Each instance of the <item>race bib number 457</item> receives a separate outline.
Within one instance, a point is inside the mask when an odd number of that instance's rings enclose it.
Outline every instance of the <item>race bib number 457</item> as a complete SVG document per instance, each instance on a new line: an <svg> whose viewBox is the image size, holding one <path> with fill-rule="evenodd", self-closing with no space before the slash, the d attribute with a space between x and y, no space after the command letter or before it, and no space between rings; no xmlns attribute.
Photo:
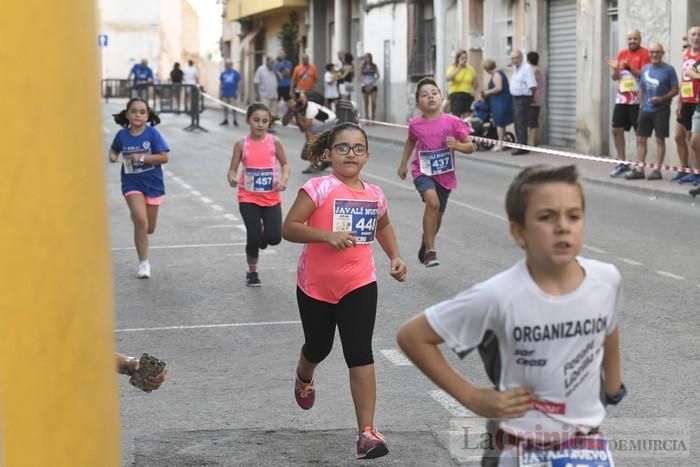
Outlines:
<svg viewBox="0 0 700 467"><path fill-rule="evenodd" d="M252 192L269 192L273 191L273 168L265 169L246 168L244 179L245 190Z"/></svg>
<svg viewBox="0 0 700 467"><path fill-rule="evenodd" d="M340 199L334 200L333 217L333 232L353 232L358 243L370 243L374 241L378 216L378 201L366 200Z"/></svg>
<svg viewBox="0 0 700 467"><path fill-rule="evenodd" d="M430 176L454 171L454 167L452 151L448 148L441 148L441 149L426 151L419 151L419 155L420 173Z"/></svg>

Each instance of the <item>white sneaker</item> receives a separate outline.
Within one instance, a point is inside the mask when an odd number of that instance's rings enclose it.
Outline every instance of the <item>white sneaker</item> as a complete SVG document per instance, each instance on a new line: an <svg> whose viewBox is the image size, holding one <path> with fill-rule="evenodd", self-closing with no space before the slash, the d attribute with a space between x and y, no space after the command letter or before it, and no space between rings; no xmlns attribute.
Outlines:
<svg viewBox="0 0 700 467"><path fill-rule="evenodd" d="M145 279L150 278L151 271L150 270L150 264L148 260L146 260L139 263L139 264L137 272L137 277L140 279Z"/></svg>
<svg viewBox="0 0 700 467"><path fill-rule="evenodd" d="M502 146L498 144L494 146L489 150L492 152L498 152L503 151L503 146Z"/></svg>

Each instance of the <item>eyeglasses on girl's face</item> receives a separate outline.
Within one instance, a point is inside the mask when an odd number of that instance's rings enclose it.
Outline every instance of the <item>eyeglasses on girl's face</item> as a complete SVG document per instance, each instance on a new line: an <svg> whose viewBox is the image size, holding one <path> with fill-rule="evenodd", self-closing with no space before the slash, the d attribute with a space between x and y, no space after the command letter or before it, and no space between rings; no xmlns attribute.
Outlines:
<svg viewBox="0 0 700 467"><path fill-rule="evenodd" d="M343 155L347 155L350 153L351 149L356 156L364 156L367 152L367 146L360 144L356 144L352 146L346 143L340 143L335 145L330 148L331 150L335 150L338 154Z"/></svg>

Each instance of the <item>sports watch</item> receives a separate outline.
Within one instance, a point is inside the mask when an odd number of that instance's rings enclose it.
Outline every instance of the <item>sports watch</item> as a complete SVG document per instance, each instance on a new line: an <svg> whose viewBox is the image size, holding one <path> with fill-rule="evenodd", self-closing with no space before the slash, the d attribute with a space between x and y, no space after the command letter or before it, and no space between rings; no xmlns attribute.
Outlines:
<svg viewBox="0 0 700 467"><path fill-rule="evenodd" d="M624 399L624 398L627 394L627 390L624 384L621 384L620 388L617 394L611 396L606 393L606 403L610 405L616 405Z"/></svg>

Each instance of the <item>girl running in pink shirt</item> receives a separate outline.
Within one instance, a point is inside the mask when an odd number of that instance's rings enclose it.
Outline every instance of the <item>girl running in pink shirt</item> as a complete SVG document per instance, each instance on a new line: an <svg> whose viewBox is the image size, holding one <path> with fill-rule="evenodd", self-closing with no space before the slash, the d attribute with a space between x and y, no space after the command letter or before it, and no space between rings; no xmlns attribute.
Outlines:
<svg viewBox="0 0 700 467"><path fill-rule="evenodd" d="M375 322L377 299L376 270L370 246L376 238L390 260L390 275L398 281L405 281L406 265L400 256L396 237L387 213L387 200L381 189L360 179L360 172L370 157L366 133L354 123L343 123L318 135L308 146L311 163L328 161L333 169L332 175L310 179L300 190L284 222L283 235L286 240L305 244L299 261L297 275L297 299L305 338L295 375L295 398L301 409L309 410L315 402L314 369L330 354L337 325L350 377L350 384L358 425L357 458L377 458L389 453L386 441L373 425L376 400L376 383L371 341Z"/></svg>
<svg viewBox="0 0 700 467"><path fill-rule="evenodd" d="M469 139L470 129L464 122L455 116L442 113L442 94L434 79L424 78L418 82L415 95L417 107L423 114L412 118L409 124L408 138L405 144L402 158L398 170L398 175L402 180L406 178L408 159L414 154L411 168L414 184L425 204L422 226L423 234L420 248L418 253L419 261L427 267L440 265L435 249L435 239L440 227L450 193L457 185L454 150L466 153L474 152L474 146Z"/></svg>
<svg viewBox="0 0 700 467"><path fill-rule="evenodd" d="M254 287L262 286L257 271L259 249L265 249L268 245L278 245L281 241L281 229L282 217L280 192L286 189L289 172L284 148L278 138L267 133L271 122L271 110L262 103L255 103L248 107L246 120L250 128L250 134L241 141L236 142L228 174L228 182L233 187L238 187L239 210L244 221L247 233L246 252L248 268L246 275L246 285ZM243 167L238 178L237 174L240 163Z"/></svg>

